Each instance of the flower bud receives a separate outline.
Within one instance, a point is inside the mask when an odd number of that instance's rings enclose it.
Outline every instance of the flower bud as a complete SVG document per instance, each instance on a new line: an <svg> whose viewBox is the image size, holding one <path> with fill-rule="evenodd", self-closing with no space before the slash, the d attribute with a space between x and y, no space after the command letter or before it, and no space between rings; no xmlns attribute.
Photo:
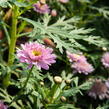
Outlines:
<svg viewBox="0 0 109 109"><path fill-rule="evenodd" d="M107 48L106 47L102 47L102 51L107 51Z"/></svg>
<svg viewBox="0 0 109 109"><path fill-rule="evenodd" d="M66 102L66 97L62 96L61 95L61 100L62 102Z"/></svg>
<svg viewBox="0 0 109 109"><path fill-rule="evenodd" d="M94 79L92 78L88 78L88 82L94 82Z"/></svg>
<svg viewBox="0 0 109 109"><path fill-rule="evenodd" d="M70 84L72 82L70 81L72 80L68 79L64 81L67 83L65 84Z"/></svg>
<svg viewBox="0 0 109 109"><path fill-rule="evenodd" d="M4 17L3 16L3 21L9 20L12 14L12 9L9 9L6 13Z"/></svg>
<svg viewBox="0 0 109 109"><path fill-rule="evenodd" d="M49 98L46 98L45 101L46 103L50 103L50 102Z"/></svg>
<svg viewBox="0 0 109 109"><path fill-rule="evenodd" d="M51 12L51 16L56 17L57 16L57 12L54 8Z"/></svg>
<svg viewBox="0 0 109 109"><path fill-rule="evenodd" d="M55 45L53 41L47 37L46 36L43 38L43 42L46 44L52 46L50 47L55 47Z"/></svg>
<svg viewBox="0 0 109 109"><path fill-rule="evenodd" d="M33 30L33 28L27 27L25 27L23 31L24 32L32 32Z"/></svg>
<svg viewBox="0 0 109 109"><path fill-rule="evenodd" d="M6 47L6 45L8 44L4 43L3 42L2 47Z"/></svg>
<svg viewBox="0 0 109 109"><path fill-rule="evenodd" d="M55 76L54 79L55 82L58 83L62 83L62 78L59 76Z"/></svg>
<svg viewBox="0 0 109 109"><path fill-rule="evenodd" d="M0 38L1 40L4 36L3 32L4 31L0 30Z"/></svg>
<svg viewBox="0 0 109 109"><path fill-rule="evenodd" d="M44 86L44 82L40 81L40 85L43 86Z"/></svg>

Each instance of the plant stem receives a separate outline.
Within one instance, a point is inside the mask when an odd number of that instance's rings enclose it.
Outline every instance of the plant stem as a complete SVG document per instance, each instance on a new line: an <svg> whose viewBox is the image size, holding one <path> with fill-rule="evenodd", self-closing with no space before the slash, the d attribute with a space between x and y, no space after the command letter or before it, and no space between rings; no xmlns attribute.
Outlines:
<svg viewBox="0 0 109 109"><path fill-rule="evenodd" d="M9 66L13 65L14 59L14 54L16 42L17 36L16 38L17 34L16 36L17 30L17 23L18 11L18 7L17 7L14 5L13 4L12 11L12 22L11 35L11 39L9 40L8 38L9 48L8 61L8 66ZM9 80L11 76L11 72L9 72L3 80L4 87L8 87L10 83L10 80ZM6 29L5 27L4 29Z"/></svg>
<svg viewBox="0 0 109 109"><path fill-rule="evenodd" d="M26 87L31 74L34 66L34 64L31 69L30 69L26 80L24 84L24 85L18 93L16 97L14 97L10 104L8 105L10 105L14 102L16 102L19 98L20 97L22 96L22 92L25 93L23 92L25 88Z"/></svg>
<svg viewBox="0 0 109 109"><path fill-rule="evenodd" d="M21 94L23 90L24 90L27 85L29 79L33 69L34 65L33 65L29 72L29 73L25 82L23 87L19 92L18 94Z"/></svg>
<svg viewBox="0 0 109 109"><path fill-rule="evenodd" d="M26 80L24 85L23 88L24 89L25 88L27 84L31 74L33 69L34 65L33 65L29 72L29 73Z"/></svg>
<svg viewBox="0 0 109 109"><path fill-rule="evenodd" d="M55 99L54 97L57 91L57 90L60 86L60 84L56 83L57 84L53 84L55 85L53 86L51 91L52 93L51 99L50 103L53 103Z"/></svg>
<svg viewBox="0 0 109 109"><path fill-rule="evenodd" d="M18 6L17 8L14 4L13 9L12 18L12 22L11 35L11 39L9 47L9 51L8 62L8 66L11 66L13 64L14 60L14 54L16 42L17 36L16 34L17 30L17 24L18 10Z"/></svg>

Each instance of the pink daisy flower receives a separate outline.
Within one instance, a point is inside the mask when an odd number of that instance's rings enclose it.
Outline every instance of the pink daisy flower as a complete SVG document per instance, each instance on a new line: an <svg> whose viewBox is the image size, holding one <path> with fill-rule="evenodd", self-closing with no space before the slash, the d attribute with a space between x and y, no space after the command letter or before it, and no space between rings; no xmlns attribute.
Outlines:
<svg viewBox="0 0 109 109"><path fill-rule="evenodd" d="M72 65L72 68L76 69L72 72L75 73L79 72L77 73L83 73L87 75L89 75L87 74L93 72L94 69L93 66L86 61L76 61L78 62L74 62Z"/></svg>
<svg viewBox="0 0 109 109"><path fill-rule="evenodd" d="M70 62L76 61L74 62L79 61L83 60L86 61L86 59L84 55L82 54L77 54L71 53L68 51L66 51L67 57L68 57Z"/></svg>
<svg viewBox="0 0 109 109"><path fill-rule="evenodd" d="M103 65L107 68L109 67L109 52L106 52L103 56L101 61Z"/></svg>
<svg viewBox="0 0 109 109"><path fill-rule="evenodd" d="M66 3L70 0L58 0L62 3Z"/></svg>
<svg viewBox="0 0 109 109"><path fill-rule="evenodd" d="M34 11L35 11L41 14L48 13L50 12L49 6L46 4L42 4L38 1L33 5L34 7Z"/></svg>
<svg viewBox="0 0 109 109"><path fill-rule="evenodd" d="M100 79L97 79L93 84L90 90L89 91L89 96L93 97L95 100L97 97L101 100L102 100L106 98L109 99L109 79L104 82Z"/></svg>
<svg viewBox="0 0 109 109"><path fill-rule="evenodd" d="M56 55L51 53L54 51L53 50L52 48L45 48L45 46L40 44L36 41L33 43L30 42L30 43L21 44L22 49L16 48L18 49L17 51L17 55L19 58L21 62L28 63L29 65L28 69L29 67L29 69L34 65L36 65L39 70L42 68L46 70L48 70L50 65L56 62L55 59L56 59Z"/></svg>

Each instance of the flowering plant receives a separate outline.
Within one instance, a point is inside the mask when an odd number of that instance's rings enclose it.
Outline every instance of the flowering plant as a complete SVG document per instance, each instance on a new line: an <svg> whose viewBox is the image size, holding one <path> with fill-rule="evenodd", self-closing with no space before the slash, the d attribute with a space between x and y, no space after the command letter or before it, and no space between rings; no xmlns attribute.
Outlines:
<svg viewBox="0 0 109 109"><path fill-rule="evenodd" d="M109 3L107 1L103 1L93 0L92 1L86 0L0 0L0 109L55 109L53 108L62 109L109 109L109 101L108 103L109 93L109 54L108 50L109 44L108 38L105 37L109 35L108 32L108 27L109 9L106 5Z"/></svg>

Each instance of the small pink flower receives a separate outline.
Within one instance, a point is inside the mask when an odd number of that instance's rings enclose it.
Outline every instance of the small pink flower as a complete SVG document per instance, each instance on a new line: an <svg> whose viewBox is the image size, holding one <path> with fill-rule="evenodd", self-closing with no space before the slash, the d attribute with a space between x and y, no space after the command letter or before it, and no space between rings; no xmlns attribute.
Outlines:
<svg viewBox="0 0 109 109"><path fill-rule="evenodd" d="M76 69L72 72L75 73L79 72L77 73L83 73L87 75L89 73L93 72L94 69L93 66L88 63L86 58L83 54L79 54L71 53L68 51L66 51L67 56L69 59L69 60L72 64L72 68Z"/></svg>
<svg viewBox="0 0 109 109"><path fill-rule="evenodd" d="M50 12L49 6L46 4L42 4L38 1L33 5L34 7L34 11L35 11L41 14L48 13Z"/></svg>
<svg viewBox="0 0 109 109"><path fill-rule="evenodd" d="M62 3L66 3L70 0L58 0Z"/></svg>
<svg viewBox="0 0 109 109"><path fill-rule="evenodd" d="M0 109L8 109L8 106L6 104L5 106L3 101L0 101Z"/></svg>
<svg viewBox="0 0 109 109"><path fill-rule="evenodd" d="M55 9L54 8L51 12L51 16L56 17L57 15L57 13Z"/></svg>
<svg viewBox="0 0 109 109"><path fill-rule="evenodd" d="M101 61L103 65L107 68L109 68L109 52L106 52L103 56Z"/></svg>
<svg viewBox="0 0 109 109"><path fill-rule="evenodd" d="M77 61L81 61L82 60L86 61L86 59L84 55L83 54L79 54L71 53L68 51L66 51L67 55L67 57L68 57L70 62Z"/></svg>
<svg viewBox="0 0 109 109"><path fill-rule="evenodd" d="M36 41L33 43L30 42L30 43L21 44L22 50L18 48L17 47L18 51L17 49L17 55L20 59L21 62L28 63L29 65L28 69L29 67L29 69L34 65L36 65L39 70L42 68L46 70L48 70L50 65L56 62L55 59L56 59L56 55L51 53L53 52L53 49L51 48L45 48L45 46L40 44Z"/></svg>
<svg viewBox="0 0 109 109"><path fill-rule="evenodd" d="M89 75L87 74L93 72L94 69L93 66L86 61L76 61L78 62L75 62L71 65L73 66L71 67L75 69L73 73L78 73L76 72L80 73L83 73L87 75Z"/></svg>

